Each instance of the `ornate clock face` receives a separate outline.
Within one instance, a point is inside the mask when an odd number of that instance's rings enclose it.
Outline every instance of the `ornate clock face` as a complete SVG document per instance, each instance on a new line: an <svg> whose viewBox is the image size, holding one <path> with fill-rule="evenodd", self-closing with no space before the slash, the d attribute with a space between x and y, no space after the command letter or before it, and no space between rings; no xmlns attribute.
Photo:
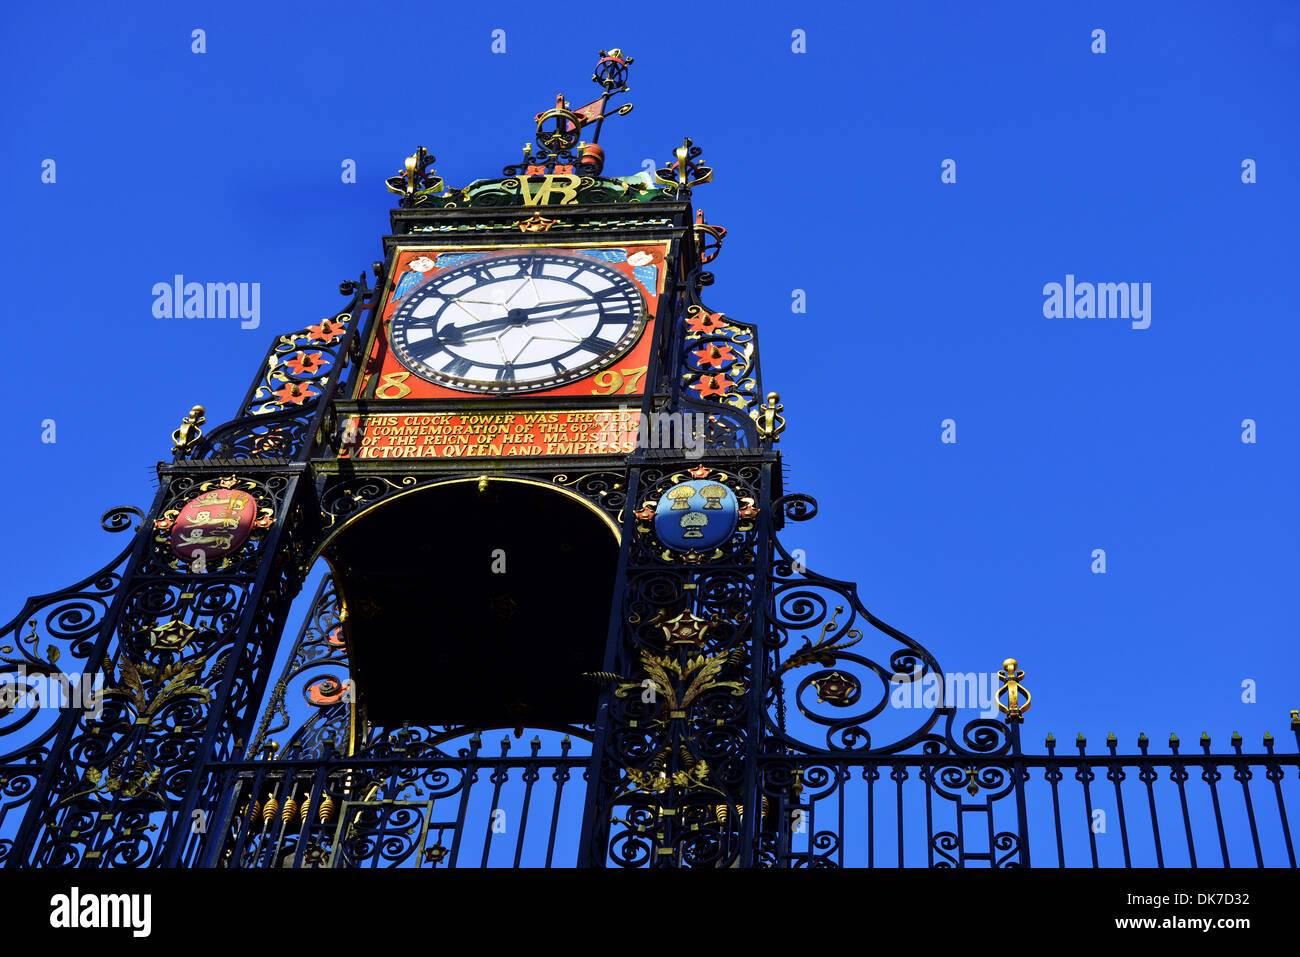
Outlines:
<svg viewBox="0 0 1300 957"><path fill-rule="evenodd" d="M403 365L420 377L458 389L487 392L521 392L551 388L585 377L613 362L634 344L646 324L646 308L640 291L628 277L605 262L569 252L539 251L487 256L464 263L433 278L407 295L392 316L388 333L393 351Z"/></svg>

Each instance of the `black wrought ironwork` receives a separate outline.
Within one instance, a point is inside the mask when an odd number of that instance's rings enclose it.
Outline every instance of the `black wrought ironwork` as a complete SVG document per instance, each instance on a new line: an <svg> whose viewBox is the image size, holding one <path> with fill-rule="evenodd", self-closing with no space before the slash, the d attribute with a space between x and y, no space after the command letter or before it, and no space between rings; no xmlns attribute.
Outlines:
<svg viewBox="0 0 1300 957"><path fill-rule="evenodd" d="M1043 753L1025 753L1021 740L1030 699L1017 663L1004 663L1001 714L964 718L938 660L918 641L870 613L853 583L813 573L780 539L786 526L816 517L815 499L785 490L778 442L786 421L777 394L763 392L756 328L702 302L725 231L694 216L690 192L713 175L689 139L650 177L599 178L603 153L577 140L585 126L598 134L610 96L624 92L628 57L610 50L596 67L602 98L576 111L562 103L538 116L538 152L499 179L445 192L423 148L388 185L403 197L388 241L481 246L484 236L542 231L559 245L597 237L668 244L644 394L627 398L644 421L672 419L676 437L621 454L484 460L353 459L340 455L343 421L375 401L348 397L367 372L362 345L381 324L380 297L364 280L342 284L347 306L272 343L233 418L203 436L204 410L196 406L176 434L151 507L107 512L104 529L133 532L129 545L97 572L60 592L32 599L0 632L0 677L7 696L71 676L97 692L66 707L33 709L0 699L0 862L7 866L383 867L502 866L683 867L1297 865L1290 810L1300 798L1300 716L1291 713L1298 753L1281 754L1271 736L1253 753L1235 736L1228 751L1170 741L1167 755L1153 753L1145 736L1126 754L1112 737L1103 753L1063 753L1049 735ZM489 482L488 474L582 498L621 534L603 662L586 676L600 685L599 704L586 723L535 728L372 721L357 700L335 572L323 578L295 640L276 658L293 598L343 526L398 497L449 483ZM176 533L201 496L213 494L252 513L226 516L218 544L183 550ZM679 542L657 524L660 503L685 506L693 487L707 500ZM523 220L524 179L561 177L558 203ZM553 409L609 410L604 395L552 397ZM725 529L714 539L702 533L714 516Z"/></svg>

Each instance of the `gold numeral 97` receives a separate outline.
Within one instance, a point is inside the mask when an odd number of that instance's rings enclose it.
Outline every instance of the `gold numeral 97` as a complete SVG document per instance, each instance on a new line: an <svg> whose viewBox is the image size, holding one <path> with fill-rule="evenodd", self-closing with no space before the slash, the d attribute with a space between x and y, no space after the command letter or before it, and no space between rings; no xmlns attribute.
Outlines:
<svg viewBox="0 0 1300 957"><path fill-rule="evenodd" d="M627 383L622 393L627 394L635 393L648 369L648 365L643 367L627 368L616 371L612 369L605 370L595 377L595 382L598 387L591 390L592 395L611 395L616 393Z"/></svg>

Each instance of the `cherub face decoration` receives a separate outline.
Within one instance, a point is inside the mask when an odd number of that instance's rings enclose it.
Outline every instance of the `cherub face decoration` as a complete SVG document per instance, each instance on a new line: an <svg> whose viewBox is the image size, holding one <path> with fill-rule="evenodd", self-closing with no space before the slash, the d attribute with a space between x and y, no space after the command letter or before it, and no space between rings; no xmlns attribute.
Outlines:
<svg viewBox="0 0 1300 957"><path fill-rule="evenodd" d="M412 260L408 265L407 271L402 274L398 281L393 294L394 300L400 300L422 283L427 273L434 269L436 264L434 260L426 256L421 256Z"/></svg>

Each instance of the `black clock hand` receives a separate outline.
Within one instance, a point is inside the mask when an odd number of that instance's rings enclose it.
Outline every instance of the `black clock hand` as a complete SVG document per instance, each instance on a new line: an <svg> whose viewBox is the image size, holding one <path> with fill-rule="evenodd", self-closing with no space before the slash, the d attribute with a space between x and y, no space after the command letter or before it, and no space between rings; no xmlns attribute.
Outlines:
<svg viewBox="0 0 1300 957"><path fill-rule="evenodd" d="M467 334L473 334L476 338L493 335L508 328L512 323L511 317L506 316L458 327L449 325L440 330L438 334L439 339L448 344L461 345L468 343Z"/></svg>
<svg viewBox="0 0 1300 957"><path fill-rule="evenodd" d="M463 326L445 326L439 333L439 337L443 342L451 344L464 344L470 341L470 337L477 339L495 334L511 327L526 327L548 322L554 322L579 308L580 304L564 310L558 315L547 315L543 314L553 307L530 310L519 309L506 316L481 321Z"/></svg>

